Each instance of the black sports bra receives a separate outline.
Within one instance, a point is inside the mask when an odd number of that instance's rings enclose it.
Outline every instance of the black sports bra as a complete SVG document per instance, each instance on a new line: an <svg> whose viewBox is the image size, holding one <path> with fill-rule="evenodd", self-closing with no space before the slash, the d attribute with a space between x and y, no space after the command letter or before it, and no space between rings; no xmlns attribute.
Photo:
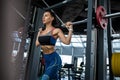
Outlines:
<svg viewBox="0 0 120 80"><path fill-rule="evenodd" d="M45 35L40 36L38 37L38 41L39 41L41 45L55 45L56 41L56 39L52 36L51 32L54 30L52 30Z"/></svg>

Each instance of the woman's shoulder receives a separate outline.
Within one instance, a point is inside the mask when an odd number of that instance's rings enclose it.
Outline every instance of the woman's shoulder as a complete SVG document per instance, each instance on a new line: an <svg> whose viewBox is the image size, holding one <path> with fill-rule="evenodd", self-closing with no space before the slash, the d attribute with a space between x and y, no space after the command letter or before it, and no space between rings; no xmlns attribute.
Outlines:
<svg viewBox="0 0 120 80"><path fill-rule="evenodd" d="M54 28L52 32L54 34L56 34L62 31L60 28Z"/></svg>
<svg viewBox="0 0 120 80"><path fill-rule="evenodd" d="M54 31L61 31L61 29L59 28L54 28Z"/></svg>

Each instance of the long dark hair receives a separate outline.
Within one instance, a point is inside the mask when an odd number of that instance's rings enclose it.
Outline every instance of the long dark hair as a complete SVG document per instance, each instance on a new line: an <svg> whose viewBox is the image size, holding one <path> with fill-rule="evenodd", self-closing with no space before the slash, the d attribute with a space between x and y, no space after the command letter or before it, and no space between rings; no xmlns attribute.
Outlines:
<svg viewBox="0 0 120 80"><path fill-rule="evenodd" d="M49 12L52 17L54 17L54 20L52 22L53 27L55 27L57 23L56 17L54 13L50 10L45 10L44 13L47 12ZM42 30L45 30L46 28L45 24Z"/></svg>

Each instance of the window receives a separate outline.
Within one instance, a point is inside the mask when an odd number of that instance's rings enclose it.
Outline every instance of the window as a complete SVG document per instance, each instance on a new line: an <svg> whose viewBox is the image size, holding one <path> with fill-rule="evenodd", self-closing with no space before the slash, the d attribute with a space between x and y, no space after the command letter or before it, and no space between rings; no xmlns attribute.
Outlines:
<svg viewBox="0 0 120 80"><path fill-rule="evenodd" d="M62 60L62 65L67 64L65 63L70 64L72 63L72 56L66 55L60 55L60 56Z"/></svg>

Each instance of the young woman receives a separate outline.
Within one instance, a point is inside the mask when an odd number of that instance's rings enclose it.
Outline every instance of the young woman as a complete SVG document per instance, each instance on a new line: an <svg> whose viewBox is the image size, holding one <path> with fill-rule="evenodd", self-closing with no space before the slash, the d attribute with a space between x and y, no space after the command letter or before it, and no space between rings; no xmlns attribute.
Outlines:
<svg viewBox="0 0 120 80"><path fill-rule="evenodd" d="M62 62L60 56L56 53L54 48L55 46L56 41L58 38L65 44L70 44L72 34L73 30L73 28L71 22L67 22L65 25L67 28L69 32L68 31L68 36L66 37L61 30L62 29L56 28L55 28L54 24L56 21L55 22L55 17L54 13L53 13L50 11L45 11L42 18L42 21L45 27L43 30L41 27L38 33L36 41L36 46L38 46L36 47L41 46L41 48L44 54L43 54L45 61L45 69L44 73L42 77L42 80L58 80L58 75L57 77L58 72L62 66Z"/></svg>

